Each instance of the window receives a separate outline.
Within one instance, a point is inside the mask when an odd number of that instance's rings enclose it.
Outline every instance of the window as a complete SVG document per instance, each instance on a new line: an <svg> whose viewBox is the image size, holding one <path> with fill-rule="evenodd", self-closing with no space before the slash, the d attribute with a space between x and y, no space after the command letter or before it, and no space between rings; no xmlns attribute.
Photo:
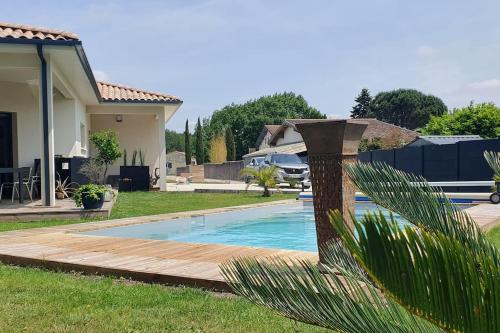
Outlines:
<svg viewBox="0 0 500 333"><path fill-rule="evenodd" d="M82 155L86 155L87 151L86 132L86 128L85 124L81 123L80 124L80 139L81 153Z"/></svg>

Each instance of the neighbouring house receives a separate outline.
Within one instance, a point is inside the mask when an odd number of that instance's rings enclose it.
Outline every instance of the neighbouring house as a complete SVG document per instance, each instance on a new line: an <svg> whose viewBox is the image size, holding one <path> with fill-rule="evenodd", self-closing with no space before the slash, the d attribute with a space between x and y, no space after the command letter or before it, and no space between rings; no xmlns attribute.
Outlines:
<svg viewBox="0 0 500 333"><path fill-rule="evenodd" d="M182 167L186 167L185 152L175 151L166 154L167 172L168 175L176 175L176 172L177 168ZM196 164L196 160L194 156L191 159L191 164Z"/></svg>
<svg viewBox="0 0 500 333"><path fill-rule="evenodd" d="M178 97L167 94L154 93L121 85L96 81L79 37L74 33L25 25L0 23L0 126L1 132L0 145L2 149L0 156L0 167L34 167L34 159L40 159L41 192L43 205L54 206L54 189L55 179L54 156L87 157L92 153L88 138L93 131L112 130L118 133L121 148L131 152L137 148L146 152L146 164L150 166L151 172L158 168L160 190L166 190L166 177L165 124L180 107L183 101ZM108 170L110 175L119 175L120 160Z"/></svg>
<svg viewBox="0 0 500 333"><path fill-rule="evenodd" d="M271 147L270 142L270 141L274 134L280 129L281 125L264 125L262 130L258 138L257 139L255 146L255 151Z"/></svg>
<svg viewBox="0 0 500 333"><path fill-rule="evenodd" d="M294 153L299 155L302 159L307 160L307 151L301 135L296 129L295 124L302 122L314 122L318 119L291 119L285 121L275 129L273 126L273 134L266 128L268 125L263 129L259 138L268 136L266 145L260 145L263 147L256 151L243 156L245 163L248 163L252 157L263 156L269 153ZM363 135L362 140L370 141L374 139L380 139L383 145L388 146L401 146L412 141L418 136L417 132L381 121L373 118L367 118L365 119L349 119L350 121L357 122L367 123L368 125Z"/></svg>
<svg viewBox="0 0 500 333"><path fill-rule="evenodd" d="M407 147L415 147L431 145L436 145L453 144L458 142L465 141L482 140L483 138L478 135L430 135L428 136L419 136L407 145Z"/></svg>

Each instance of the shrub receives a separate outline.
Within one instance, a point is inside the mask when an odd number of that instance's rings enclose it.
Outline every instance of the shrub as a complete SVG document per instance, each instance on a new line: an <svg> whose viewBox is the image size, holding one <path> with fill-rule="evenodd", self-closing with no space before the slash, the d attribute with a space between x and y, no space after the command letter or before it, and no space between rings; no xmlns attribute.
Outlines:
<svg viewBox="0 0 500 333"><path fill-rule="evenodd" d="M91 184L87 184L81 186L75 191L74 198L77 207L81 207L83 199L88 199L95 202L99 201L106 192L107 191L106 187L102 185Z"/></svg>
<svg viewBox="0 0 500 333"><path fill-rule="evenodd" d="M94 133L90 136L90 141L94 144L97 150L97 154L95 158L99 161L104 165L103 179L102 182L105 182L108 166L114 163L122 154L119 147L119 143L117 133L113 131L102 131Z"/></svg>

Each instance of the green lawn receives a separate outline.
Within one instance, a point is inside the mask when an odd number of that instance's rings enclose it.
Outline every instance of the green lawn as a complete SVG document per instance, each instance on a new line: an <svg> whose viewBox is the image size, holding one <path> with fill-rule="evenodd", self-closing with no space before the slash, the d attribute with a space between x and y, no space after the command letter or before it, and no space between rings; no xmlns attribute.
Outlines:
<svg viewBox="0 0 500 333"><path fill-rule="evenodd" d="M159 214L204 209L242 205L278 200L291 199L297 196L293 194L276 194L268 198L263 198L260 194L250 193L242 193L238 194L226 193L193 193L171 192L126 192L119 194L117 201L114 207L110 218L117 218L139 216ZM52 220L28 222L0 222L0 232L4 231L68 224L84 222L85 221L74 219L72 220Z"/></svg>
<svg viewBox="0 0 500 333"><path fill-rule="evenodd" d="M289 320L232 295L216 294L190 288L176 288L138 283L122 282L108 278L90 277L44 271L40 269L22 268L0 265L0 332L161 332L327 332L321 329Z"/></svg>
<svg viewBox="0 0 500 333"><path fill-rule="evenodd" d="M190 192L186 193L178 192L125 192L120 194L113 210L111 218L116 218L149 215L167 213L223 207L258 203L276 200L280 200L296 198L297 194L275 194L268 198L263 197L257 193L241 193L237 194L227 193L194 193Z"/></svg>
<svg viewBox="0 0 500 333"><path fill-rule="evenodd" d="M318 328L289 320L237 297L225 295L189 288L178 288L119 281L113 279L52 272L39 269L14 267L0 264L0 331L16 332L20 331L37 332L43 331L60 332L252 332L326 332ZM263 198L256 194L228 194L138 192L120 194L112 213L112 218L156 214L239 205L294 198L294 195L274 195L270 198ZM0 222L0 231L40 227L83 222L80 220L55 220L32 222Z"/></svg>

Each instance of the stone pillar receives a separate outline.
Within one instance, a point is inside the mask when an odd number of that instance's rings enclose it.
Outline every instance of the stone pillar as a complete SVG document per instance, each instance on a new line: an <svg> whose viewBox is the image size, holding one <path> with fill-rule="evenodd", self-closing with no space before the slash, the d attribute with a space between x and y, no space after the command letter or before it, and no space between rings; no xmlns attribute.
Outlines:
<svg viewBox="0 0 500 333"><path fill-rule="evenodd" d="M348 120L319 120L312 122L297 123L296 127L302 136L307 148L314 205L316 229L319 252L320 262L324 262L321 247L331 240L338 237L331 226L328 216L329 210L339 210L346 221L351 222L349 212L354 212L355 194L355 189L342 167L342 163L357 161L358 148L362 135L367 127L366 123L355 122Z"/></svg>

